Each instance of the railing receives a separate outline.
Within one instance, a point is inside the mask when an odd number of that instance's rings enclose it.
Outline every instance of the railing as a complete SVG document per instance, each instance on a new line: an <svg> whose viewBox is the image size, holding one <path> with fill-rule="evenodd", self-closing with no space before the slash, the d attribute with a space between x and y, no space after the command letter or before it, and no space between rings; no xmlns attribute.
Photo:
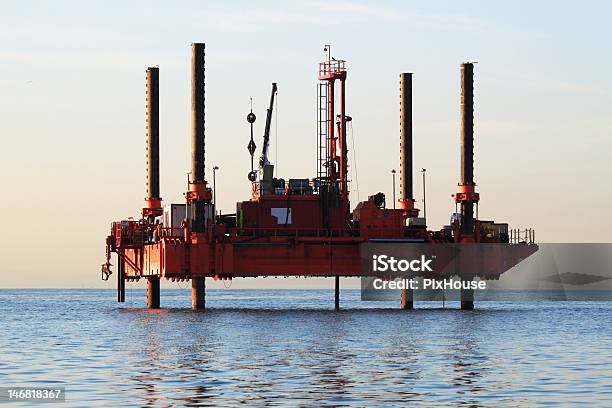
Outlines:
<svg viewBox="0 0 612 408"><path fill-rule="evenodd" d="M184 228L178 227L174 228L170 227L165 227L161 229L161 237L165 237L176 238L184 237Z"/></svg>
<svg viewBox="0 0 612 408"><path fill-rule="evenodd" d="M290 180L285 181L285 187L273 187L273 191L272 195L286 195L290 194L295 195L313 195L318 190L314 180L309 180L308 185L304 184L296 186L290 184ZM263 195L263 187L261 181L257 181L252 183L252 191L253 197L259 197Z"/></svg>
<svg viewBox="0 0 612 408"><path fill-rule="evenodd" d="M275 228L253 227L243 227L239 236L244 236L267 237L271 236L276 237L284 237L291 236L298 237L302 236L307 237L316 237L321 238L328 237L351 236L359 230L355 229L344 229L340 228L336 229L314 228L303 228L287 227Z"/></svg>
<svg viewBox="0 0 612 408"><path fill-rule="evenodd" d="M323 228L297 228L289 225L286 227L275 228L255 227L243 227L237 235L244 238L253 237L257 238L264 237L297 237L312 238L351 237L367 239L403 239L414 238L414 236L398 236L397 229L391 228L368 228L363 231L355 227L329 229Z"/></svg>
<svg viewBox="0 0 612 408"><path fill-rule="evenodd" d="M510 229L509 232L509 240L511 244L525 243L529 244L533 244L535 241L535 229L526 229L522 230L518 229Z"/></svg>
<svg viewBox="0 0 612 408"><path fill-rule="evenodd" d="M184 228L158 227L158 224L148 224L141 221L135 221L132 226L121 226L117 222L114 232L115 236L118 238L117 243L119 247L141 247L145 244L159 242L163 237L176 238L180 238L184 236Z"/></svg>
<svg viewBox="0 0 612 408"><path fill-rule="evenodd" d="M112 228L112 233L116 240L116 244L118 247L141 246L146 238L146 233L144 227L145 223L141 220L135 221L134 219L129 221L114 222Z"/></svg>
<svg viewBox="0 0 612 408"><path fill-rule="evenodd" d="M332 60L319 63L319 77L321 77L347 71L345 65L346 61L344 60Z"/></svg>

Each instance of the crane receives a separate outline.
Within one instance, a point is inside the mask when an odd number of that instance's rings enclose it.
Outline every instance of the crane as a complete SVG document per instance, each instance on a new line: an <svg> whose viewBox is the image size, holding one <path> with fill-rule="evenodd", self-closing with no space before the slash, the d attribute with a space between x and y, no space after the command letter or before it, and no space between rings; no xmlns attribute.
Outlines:
<svg viewBox="0 0 612 408"><path fill-rule="evenodd" d="M260 158L259 165L262 170L265 165L270 165L268 158L268 152L270 135L270 131L273 109L275 95L277 91L277 84L272 82L272 88L269 107L267 110L267 114L264 133L263 137L264 139L262 150L262 154Z"/></svg>

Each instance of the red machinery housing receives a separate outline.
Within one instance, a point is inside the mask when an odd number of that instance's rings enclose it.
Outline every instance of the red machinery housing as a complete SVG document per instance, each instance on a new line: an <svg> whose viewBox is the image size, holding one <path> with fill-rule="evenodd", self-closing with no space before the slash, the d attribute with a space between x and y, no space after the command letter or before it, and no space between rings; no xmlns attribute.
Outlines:
<svg viewBox="0 0 612 408"><path fill-rule="evenodd" d="M103 278L109 279L112 251L118 254L118 300L124 301L125 280L149 279L149 307L159 307L159 279L192 280L193 308L204 308L204 278L226 279L263 276L321 276L336 277L336 307L338 307L338 276L369 276L362 266L362 245L379 242L424 243L481 242L509 243L508 225L478 220L473 210L479 199L473 179L473 64L462 64L461 181L455 199L461 209L452 216L450 225L436 231L429 230L414 205L412 174L412 74L400 74L400 196L398 209L387 208L384 193L374 194L351 210L349 199L348 156L346 125L351 119L346 113L346 61L333 59L327 46L327 59L319 65L318 173L314 178L285 179L273 177L273 166L268 159L269 128L276 88L274 83L264 138L264 149L258 172L251 171L252 195L249 200L237 203L236 214L217 215L210 188L205 180L204 89L204 44L192 44L192 176L186 196L186 203L162 207L159 192L158 68L149 68L147 78L147 203L139 220L130 219L112 223L111 233L106 240L106 261L103 265ZM522 244L521 258L527 258L538 246ZM489 274L485 278L496 278L513 264ZM251 112L247 120L253 125L255 117ZM251 139L249 150L253 156L255 146ZM467 298L463 308L474 307Z"/></svg>

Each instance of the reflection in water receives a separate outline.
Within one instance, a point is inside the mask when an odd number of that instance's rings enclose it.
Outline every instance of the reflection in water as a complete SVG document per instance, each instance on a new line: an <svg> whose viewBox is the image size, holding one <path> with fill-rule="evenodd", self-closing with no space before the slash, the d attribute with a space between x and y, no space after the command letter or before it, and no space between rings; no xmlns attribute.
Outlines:
<svg viewBox="0 0 612 408"><path fill-rule="evenodd" d="M477 313L472 312L452 311L455 316L453 324L453 336L451 350L457 351L452 354L452 369L453 377L451 383L459 396L457 403L458 406L480 406L477 402L477 393L486 389L483 385L479 385L483 382L481 378L487 372L489 362L486 354L482 352L482 347L479 341L482 328Z"/></svg>
<svg viewBox="0 0 612 408"><path fill-rule="evenodd" d="M160 310L151 310L146 313L138 313L135 322L144 338L139 341L143 348L137 352L142 355L140 366L144 368L134 374L132 380L136 384L135 389L143 392L140 398L142 406L155 406L157 402L161 402L164 398L163 394L156 387L163 379L157 374L162 372L162 366L161 362L165 360L164 351L159 345L160 343L156 330L149 330L148 327L153 325L162 327L164 323L164 316L167 312ZM126 341L132 341L129 337Z"/></svg>
<svg viewBox="0 0 612 408"><path fill-rule="evenodd" d="M329 308L333 294L328 291L209 291L208 303L216 307L197 314L186 308L189 303L189 291L162 291L162 305L172 308L153 311L134 307L145 300L144 291L124 308L113 305L114 291L52 291L0 291L0 301L6 311L0 317L4 335L0 337L0 379L3 384L61 384L67 388L67 405L86 406L254 406L285 405L289 397L296 406L516 406L551 405L560 399L566 404L612 405L612 373L607 363L612 349L612 303L569 303L499 304L489 301L474 312L446 309L402 311L387 303L388 309L371 309L380 305L359 301L359 292L343 291L343 305L351 310L334 311Z"/></svg>

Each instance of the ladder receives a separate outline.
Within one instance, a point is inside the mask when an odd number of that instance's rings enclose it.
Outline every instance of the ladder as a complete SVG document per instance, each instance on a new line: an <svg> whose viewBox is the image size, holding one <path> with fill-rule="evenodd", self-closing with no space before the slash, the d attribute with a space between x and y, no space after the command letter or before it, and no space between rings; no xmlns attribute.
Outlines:
<svg viewBox="0 0 612 408"><path fill-rule="evenodd" d="M317 178L319 179L319 183L324 184L327 177L328 143L328 124L329 120L328 115L328 82L320 82L317 86Z"/></svg>

